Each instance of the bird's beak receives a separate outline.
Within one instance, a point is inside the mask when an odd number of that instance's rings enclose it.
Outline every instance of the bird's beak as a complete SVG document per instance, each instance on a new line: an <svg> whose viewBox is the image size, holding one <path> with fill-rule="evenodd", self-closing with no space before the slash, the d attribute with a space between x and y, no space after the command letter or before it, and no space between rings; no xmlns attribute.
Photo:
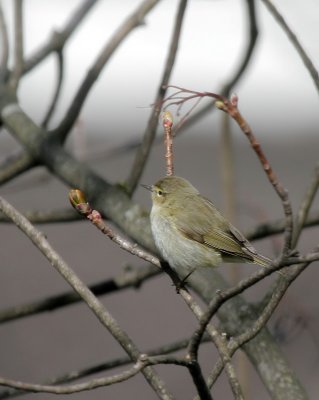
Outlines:
<svg viewBox="0 0 319 400"><path fill-rule="evenodd" d="M141 186L148 190L152 192L153 190L153 186L151 185L147 185L141 184Z"/></svg>

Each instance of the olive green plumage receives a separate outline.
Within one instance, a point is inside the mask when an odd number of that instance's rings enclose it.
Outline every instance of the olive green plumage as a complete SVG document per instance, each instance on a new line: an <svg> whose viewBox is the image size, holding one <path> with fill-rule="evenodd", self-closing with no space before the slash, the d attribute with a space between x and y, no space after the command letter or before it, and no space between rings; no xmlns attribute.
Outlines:
<svg viewBox="0 0 319 400"><path fill-rule="evenodd" d="M270 260L263 256L259 255L253 247L243 235L223 217L210 200L204 197L185 179L175 176L170 176L161 179L152 186L146 186L152 193L151 227L156 245L164 259L174 268L183 268L188 272L199 266L210 267L218 266L223 262L245 262L257 264L265 267L270 265Z"/></svg>

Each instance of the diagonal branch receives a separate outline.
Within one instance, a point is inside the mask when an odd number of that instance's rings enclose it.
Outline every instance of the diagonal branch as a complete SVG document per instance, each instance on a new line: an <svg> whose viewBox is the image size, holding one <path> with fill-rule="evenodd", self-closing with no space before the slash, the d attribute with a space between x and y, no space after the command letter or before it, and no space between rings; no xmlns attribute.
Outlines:
<svg viewBox="0 0 319 400"><path fill-rule="evenodd" d="M138 8L123 22L103 48L93 64L90 68L86 76L82 82L70 105L58 127L51 132L51 136L63 143L76 120L79 114L88 94L101 72L105 65L126 37L130 34L132 30L141 25L144 18L160 0L144 0Z"/></svg>
<svg viewBox="0 0 319 400"><path fill-rule="evenodd" d="M298 211L297 218L296 218L294 235L293 240L293 249L297 245L301 232L304 226L310 210L310 208L313 203L316 194L319 188L319 162L315 168L314 176L311 182Z"/></svg>
<svg viewBox="0 0 319 400"><path fill-rule="evenodd" d="M68 21L62 30L54 32L49 40L45 43L33 54L29 58L25 60L23 71L24 75L29 72L40 63L47 58L47 56L53 52L61 52L65 44L70 37L90 10L97 2L99 0L84 0Z"/></svg>
<svg viewBox="0 0 319 400"><path fill-rule="evenodd" d="M51 264L62 276L88 306L103 325L113 336L134 362L138 362L140 358L141 354L138 349L126 333L98 299L94 295L67 264L52 247L41 232L36 229L28 220L6 201L0 197L0 210L13 220L16 226L23 231L33 243L43 254ZM162 399L170 400L172 397L167 390L164 383L158 375L151 368L145 368L143 371L144 376L157 395Z"/></svg>
<svg viewBox="0 0 319 400"><path fill-rule="evenodd" d="M164 69L163 75L159 85L152 110L145 130L143 139L137 150L131 172L126 183L128 193L132 194L136 187L141 176L150 153L151 147L154 141L156 133L161 105L166 93L166 87L168 84L176 58L185 12L187 4L187 0L180 0L177 14L175 19L175 23L168 54Z"/></svg>
<svg viewBox="0 0 319 400"><path fill-rule="evenodd" d="M284 31L295 48L305 66L309 73L319 94L319 76L318 71L315 67L310 58L301 44L295 34L290 28L285 20L273 3L269 0L262 0L262 1L278 23Z"/></svg>
<svg viewBox="0 0 319 400"><path fill-rule="evenodd" d="M32 156L28 153L23 151L23 152L16 153L8 157L4 161L0 167L0 186L6 183L25 172L32 168L36 164Z"/></svg>
<svg viewBox="0 0 319 400"><path fill-rule="evenodd" d="M64 63L64 61L63 52L58 50L56 53L58 74L56 86L52 100L50 105L45 116L41 125L43 128L47 128L49 122L54 112L61 92L63 79Z"/></svg>

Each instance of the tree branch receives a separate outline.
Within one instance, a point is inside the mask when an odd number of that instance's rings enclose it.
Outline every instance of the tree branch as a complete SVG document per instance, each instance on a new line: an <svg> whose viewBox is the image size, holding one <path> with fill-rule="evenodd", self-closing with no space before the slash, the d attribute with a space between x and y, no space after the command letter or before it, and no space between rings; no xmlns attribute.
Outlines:
<svg viewBox="0 0 319 400"><path fill-rule="evenodd" d="M5 80L6 74L7 74L7 70L9 54L9 49L8 34L7 30L5 17L3 11L1 3L0 6L0 26L1 46L1 50L0 71L0 82Z"/></svg>
<svg viewBox="0 0 319 400"><path fill-rule="evenodd" d="M137 150L131 171L126 183L127 190L129 194L133 193L141 176L148 158L152 144L153 144L156 133L161 105L166 93L166 87L168 84L176 58L185 12L187 4L187 0L180 0L176 17L172 36L162 78L159 85L151 112L142 141Z"/></svg>
<svg viewBox="0 0 319 400"><path fill-rule="evenodd" d="M56 128L50 132L51 136L63 143L77 118L87 96L93 85L99 76L103 68L108 61L122 42L134 28L140 26L144 18L160 0L144 0L138 8L123 22L103 48L93 64L90 68L86 76L82 82L71 104L67 110L64 117L57 128Z"/></svg>
<svg viewBox="0 0 319 400"><path fill-rule="evenodd" d="M0 166L0 186L10 181L16 177L27 171L32 168L35 164L34 160L28 153L24 151L13 154L6 158Z"/></svg>
<svg viewBox="0 0 319 400"><path fill-rule="evenodd" d="M11 88L15 91L17 89L21 75L22 75L24 59L23 33L23 0L14 0L14 68L12 73L10 77L9 84Z"/></svg>
<svg viewBox="0 0 319 400"><path fill-rule="evenodd" d="M42 233L35 229L27 219L2 198L0 196L0 210L4 213L14 222L17 227L23 231L34 244L39 249L52 265L85 302L102 324L108 330L130 357L133 361L138 362L141 354L138 349L126 333L120 327L117 322L101 303L81 280L77 276L73 271L51 246ZM164 383L156 373L150 367L142 370L144 376L159 398L168 400L172 398L166 388ZM1 384L6 385L5 381L0 381Z"/></svg>
<svg viewBox="0 0 319 400"><path fill-rule="evenodd" d="M56 52L57 64L58 74L57 78L57 82L54 94L51 103L43 120L41 124L42 127L46 129L51 118L55 110L60 94L62 87L63 78L64 62L63 53L62 51L58 51Z"/></svg>
<svg viewBox="0 0 319 400"><path fill-rule="evenodd" d="M262 1L275 19L279 25L283 29L287 36L290 41L295 48L300 57L302 61L309 73L319 94L319 75L317 70L313 64L310 58L300 43L297 37L294 33L290 28L285 20L278 10L270 0L262 0Z"/></svg>
<svg viewBox="0 0 319 400"><path fill-rule="evenodd" d="M99 0L83 0L80 6L79 6L61 31L54 31L50 39L45 43L33 54L29 58L25 60L23 71L24 75L29 72L46 58L50 53L55 52L61 52L65 44L70 37L90 10L97 2Z"/></svg>

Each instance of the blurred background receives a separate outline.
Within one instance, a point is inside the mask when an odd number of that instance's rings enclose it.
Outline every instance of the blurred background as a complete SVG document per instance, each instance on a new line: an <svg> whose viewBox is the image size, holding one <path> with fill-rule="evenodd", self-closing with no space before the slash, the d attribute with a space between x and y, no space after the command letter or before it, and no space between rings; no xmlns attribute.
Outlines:
<svg viewBox="0 0 319 400"><path fill-rule="evenodd" d="M132 165L136 147L142 137L161 77L178 2L163 0L146 17L143 25L134 30L115 52L88 96L67 144L69 151L111 182L124 181ZM254 131L278 176L288 191L296 211L309 184L318 158L318 93L307 71L291 43L261 2L256 2L256 8L259 36L255 51L245 74L233 90L238 94L240 109ZM75 370L123 355L120 348L84 305L77 304L57 311L3 324L0 328L0 375L33 382L41 382L65 372ZM191 0L188 4L178 53L170 83L195 90L219 92L237 69L247 42L247 15L245 2L236 0ZM146 351L159 345L188 337L196 327L196 322L165 276L159 276L137 288L102 297L104 303L142 351ZM317 293L318 263L313 263L294 283L270 322L270 328L280 343L287 358L308 392L311 400L318 394L319 330ZM11 225L2 223L0 227L0 298L1 310L69 290L67 285L21 232ZM175 140L175 173L184 176L223 210L227 209L227 195L223 181L222 113L213 111L197 123L186 129ZM61 97L50 124L51 129L57 125L98 53L117 28L139 5L140 1L102 1L94 6L79 28L71 37L65 49L65 72ZM40 226L54 247L87 284L117 276L127 265L138 267L143 263L121 250L85 221ZM235 205L233 220L244 233L258 223L283 217L281 204L243 134L231 123ZM42 168L37 168L0 187L0 193L22 211L39 209L44 210L68 207L68 188ZM60 30L82 1L25 0L24 5L25 54L30 55L56 30ZM42 120L53 94L57 76L54 56L50 56L21 81L18 95L22 107L38 124ZM311 0L302 3L283 0L280 4L280 11L317 67L319 61L318 34L319 2ZM68 399L103 398L121 399L126 397L151 399L156 398L140 376L124 383L92 392L59 397ZM194 389L185 372L173 367L157 367L178 399L189 397ZM142 178L143 183L150 184L165 174L164 153L159 125L157 143L154 147ZM269 396L249 363L242 378L247 399L269 400ZM19 144L3 129L0 138L0 162L19 150ZM278 255L282 238L278 236L253 243L259 251L271 257ZM318 228L308 228L301 237L300 247L301 252L309 252L318 242ZM260 300L272 281L272 276L245 293L246 299ZM207 373L218 357L210 345L203 345L202 360ZM11 0L1 0L11 39L13 34L13 9ZM213 392L216 398L232 398L226 380L222 376ZM246 265L241 267L227 266L221 272L230 280L234 268L240 268L238 279L252 272L255 267ZM150 208L149 194L139 188L134 196L146 209ZM29 394L25 398L51 399L53 395ZM313 209L318 209L317 198Z"/></svg>

